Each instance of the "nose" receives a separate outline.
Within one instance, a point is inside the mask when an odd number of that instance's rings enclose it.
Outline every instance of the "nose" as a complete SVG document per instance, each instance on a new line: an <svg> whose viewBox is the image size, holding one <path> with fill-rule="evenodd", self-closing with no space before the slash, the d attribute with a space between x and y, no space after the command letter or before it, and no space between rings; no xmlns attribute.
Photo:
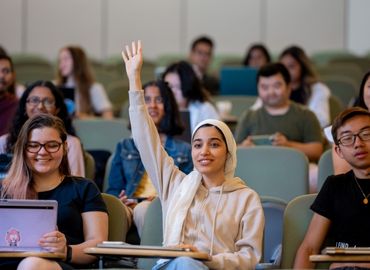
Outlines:
<svg viewBox="0 0 370 270"><path fill-rule="evenodd" d="M204 155L202 156L207 155L209 154L209 149L207 145L204 145L201 149L201 155Z"/></svg>
<svg viewBox="0 0 370 270"><path fill-rule="evenodd" d="M357 135L355 135L354 142L354 147L362 146L364 143L363 139L362 141L361 138Z"/></svg>
<svg viewBox="0 0 370 270"><path fill-rule="evenodd" d="M46 151L45 146L42 146L38 153L40 155L47 155L50 154Z"/></svg>
<svg viewBox="0 0 370 270"><path fill-rule="evenodd" d="M38 109L45 110L45 108L44 103L40 101L37 106Z"/></svg>

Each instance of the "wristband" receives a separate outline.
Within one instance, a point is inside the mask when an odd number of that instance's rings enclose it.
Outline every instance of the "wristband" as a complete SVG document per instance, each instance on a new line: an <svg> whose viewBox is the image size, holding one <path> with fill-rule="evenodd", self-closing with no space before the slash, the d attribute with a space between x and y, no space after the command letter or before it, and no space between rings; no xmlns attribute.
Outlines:
<svg viewBox="0 0 370 270"><path fill-rule="evenodd" d="M68 263L70 263L72 259L72 247L69 245L67 245L67 247L66 260L64 260Z"/></svg>

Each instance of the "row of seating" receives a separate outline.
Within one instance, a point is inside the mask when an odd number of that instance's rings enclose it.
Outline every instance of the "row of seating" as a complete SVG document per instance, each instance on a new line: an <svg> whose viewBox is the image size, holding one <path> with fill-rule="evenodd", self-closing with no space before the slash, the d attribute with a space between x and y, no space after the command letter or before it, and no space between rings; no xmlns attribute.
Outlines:
<svg viewBox="0 0 370 270"><path fill-rule="evenodd" d="M303 239L312 216L311 206L317 194L309 194L295 197L287 203L273 197L261 197L261 200L265 216L264 244L263 259L256 269L269 269L273 268L288 269L293 268L294 258L297 250ZM162 245L163 237L163 232L162 211L160 201L157 197L149 206L145 219L140 245ZM127 231L127 221L125 219L122 201L111 195L103 193L103 198L108 207L109 217L109 241L125 241L126 237L123 233ZM137 267L141 269L151 269L157 259L139 259Z"/></svg>

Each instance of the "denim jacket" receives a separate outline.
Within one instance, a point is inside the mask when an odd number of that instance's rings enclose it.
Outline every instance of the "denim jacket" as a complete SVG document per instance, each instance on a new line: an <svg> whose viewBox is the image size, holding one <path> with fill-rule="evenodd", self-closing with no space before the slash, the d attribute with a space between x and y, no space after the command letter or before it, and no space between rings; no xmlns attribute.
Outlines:
<svg viewBox="0 0 370 270"><path fill-rule="evenodd" d="M108 180L109 182L109 186L107 192L108 193L118 197L121 190L125 190L127 196L132 197L144 174L145 170L140 158L140 155L136 147L132 138L124 139L117 144L112 162ZM174 160L175 165L179 167L180 170L187 174L193 170L193 165L191 155L191 146L186 142L168 136L164 147L166 151Z"/></svg>

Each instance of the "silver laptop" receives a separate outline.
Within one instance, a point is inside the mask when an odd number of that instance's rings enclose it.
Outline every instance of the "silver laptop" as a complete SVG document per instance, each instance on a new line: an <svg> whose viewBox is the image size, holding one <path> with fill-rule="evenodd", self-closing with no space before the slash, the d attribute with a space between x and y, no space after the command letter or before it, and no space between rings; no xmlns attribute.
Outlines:
<svg viewBox="0 0 370 270"><path fill-rule="evenodd" d="M38 244L40 238L46 233L56 230L57 214L57 209L58 203L54 200L10 200L4 199L0 201L0 252L24 252L28 251L33 252L46 252Z"/></svg>

